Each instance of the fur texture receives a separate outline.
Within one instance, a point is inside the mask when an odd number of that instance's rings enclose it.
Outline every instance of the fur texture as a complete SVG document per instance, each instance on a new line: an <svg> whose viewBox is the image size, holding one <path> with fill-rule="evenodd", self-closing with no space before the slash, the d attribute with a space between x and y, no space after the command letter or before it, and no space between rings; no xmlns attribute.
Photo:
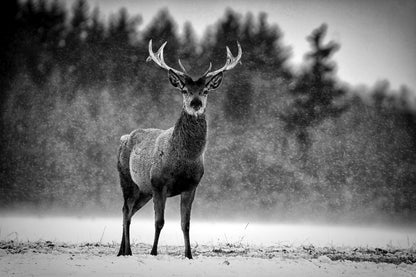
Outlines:
<svg viewBox="0 0 416 277"><path fill-rule="evenodd" d="M166 198L181 194L181 219L185 242L185 257L192 258L189 241L189 229L190 211L196 188L204 173L204 156L207 134L207 122L204 114L198 116L190 115L184 109L174 127L167 130L153 129L138 129L129 134L121 137L118 161L118 169L124 198L123 215L123 232L119 255L131 255L129 232L131 217L153 197L155 209L155 240L151 254L156 255L159 235L164 223L164 207Z"/></svg>

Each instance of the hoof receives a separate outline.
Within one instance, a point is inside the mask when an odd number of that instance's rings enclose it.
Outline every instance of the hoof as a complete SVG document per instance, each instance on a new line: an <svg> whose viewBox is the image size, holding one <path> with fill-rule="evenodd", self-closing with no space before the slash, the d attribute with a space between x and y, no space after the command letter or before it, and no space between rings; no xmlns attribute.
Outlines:
<svg viewBox="0 0 416 277"><path fill-rule="evenodd" d="M118 254L116 255L119 256L132 256L132 254L131 250L129 251L120 250Z"/></svg>
<svg viewBox="0 0 416 277"><path fill-rule="evenodd" d="M117 257L118 256L132 256L132 253L118 253Z"/></svg>

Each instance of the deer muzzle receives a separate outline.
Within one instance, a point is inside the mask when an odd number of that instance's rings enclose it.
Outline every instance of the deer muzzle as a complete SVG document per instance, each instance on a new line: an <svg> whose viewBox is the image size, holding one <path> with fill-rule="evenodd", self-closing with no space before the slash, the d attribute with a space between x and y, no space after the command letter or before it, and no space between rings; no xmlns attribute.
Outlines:
<svg viewBox="0 0 416 277"><path fill-rule="evenodd" d="M196 111L198 111L202 106L202 102L199 98L195 98L190 102L190 106Z"/></svg>

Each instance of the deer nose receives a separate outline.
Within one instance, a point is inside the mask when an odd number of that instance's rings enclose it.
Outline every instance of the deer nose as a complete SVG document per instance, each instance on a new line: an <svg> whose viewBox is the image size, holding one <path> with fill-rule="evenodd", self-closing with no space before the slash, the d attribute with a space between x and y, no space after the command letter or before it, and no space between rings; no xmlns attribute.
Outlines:
<svg viewBox="0 0 416 277"><path fill-rule="evenodd" d="M190 105L193 109L197 111L198 110L202 107L202 103L200 99L196 98L194 98L190 103Z"/></svg>

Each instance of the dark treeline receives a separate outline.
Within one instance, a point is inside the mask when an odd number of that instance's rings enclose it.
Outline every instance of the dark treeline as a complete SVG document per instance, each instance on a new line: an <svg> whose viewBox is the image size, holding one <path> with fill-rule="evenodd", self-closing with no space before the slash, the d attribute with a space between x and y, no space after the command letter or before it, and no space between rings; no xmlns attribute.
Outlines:
<svg viewBox="0 0 416 277"><path fill-rule="evenodd" d="M208 105L209 127L209 143L206 155L206 172L198 192L195 214L228 215L288 219L300 218L313 220L326 218L367 220L384 218L405 220L416 218L416 117L413 94L405 87L393 92L387 81L379 82L372 88L350 88L336 79L336 67L331 58L341 47L335 42L325 40L327 25L317 26L306 38L311 46L301 70L296 71L288 65L291 49L282 42L283 34L277 25L269 24L266 13L241 15L228 8L215 25L209 27L202 38L197 37L190 23L185 24L181 32L166 8L161 10L147 26L141 26L141 17L129 15L126 9L122 9L105 21L97 8L92 9L85 1L76 1L68 12L60 1L37 0L3 2L1 31L0 96L1 101L0 208L8 210L24 207L37 210L119 213L122 203L116 168L116 155L120 136L138 128L167 128L173 125L181 109L181 96L169 86L166 72L145 61L148 55L148 40L153 39L154 51L166 40L165 58L168 64L176 68L178 57L193 75L203 74L211 60L215 69L225 62L227 44L235 54L237 40L243 47L243 64L227 74L220 91L210 95Z"/></svg>

